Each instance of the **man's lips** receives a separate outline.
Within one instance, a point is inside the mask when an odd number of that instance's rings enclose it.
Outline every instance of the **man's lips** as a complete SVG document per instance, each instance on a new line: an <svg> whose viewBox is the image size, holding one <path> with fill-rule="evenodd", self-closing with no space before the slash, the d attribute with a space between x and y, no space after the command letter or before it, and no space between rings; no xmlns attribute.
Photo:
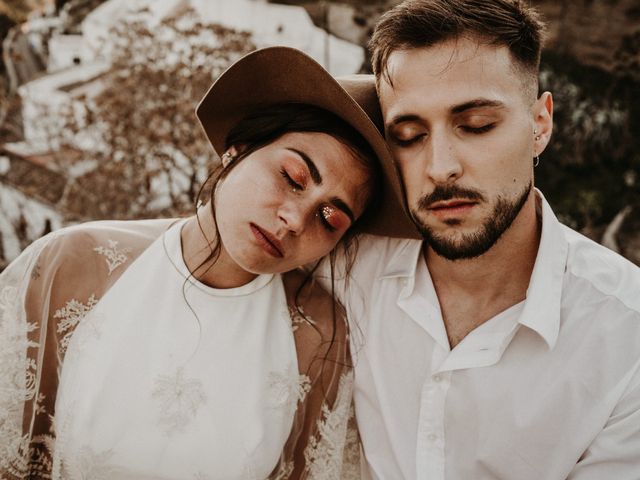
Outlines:
<svg viewBox="0 0 640 480"><path fill-rule="evenodd" d="M251 223L250 228L255 238L261 247L268 253L276 258L280 258L284 257L284 253L283 248L280 242L271 234L267 231L261 229L255 224Z"/></svg>
<svg viewBox="0 0 640 480"><path fill-rule="evenodd" d="M448 215L455 214L464 213L468 211L478 203L477 201L468 200L464 200L454 199L455 200L439 201L435 202L429 205L428 210L436 215L441 214Z"/></svg>

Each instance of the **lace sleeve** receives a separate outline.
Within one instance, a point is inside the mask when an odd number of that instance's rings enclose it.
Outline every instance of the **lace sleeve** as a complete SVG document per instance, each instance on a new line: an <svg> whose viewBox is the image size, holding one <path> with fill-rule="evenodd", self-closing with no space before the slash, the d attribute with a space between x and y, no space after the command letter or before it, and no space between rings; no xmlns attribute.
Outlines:
<svg viewBox="0 0 640 480"><path fill-rule="evenodd" d="M332 480L359 478L359 441L350 419L353 415L352 400L353 372L349 351L348 329L344 311L323 289L313 282L300 289L305 276L299 272L291 272L284 277L296 344L301 382L300 396L292 431L284 450L280 464L270 478L279 480L284 479Z"/></svg>
<svg viewBox="0 0 640 480"><path fill-rule="evenodd" d="M33 411L40 399L36 396L37 363L33 355L38 345L35 337L38 326L27 318L24 306L24 300L30 280L41 275L37 261L42 250L50 240L50 236L42 239L33 244L0 275L0 478L25 478L28 471L27 467L30 444L28 436L25 432L25 414L27 410Z"/></svg>
<svg viewBox="0 0 640 480"><path fill-rule="evenodd" d="M58 381L68 342L77 325L138 254L151 242L155 234L166 224L138 222L98 222L55 232L34 243L0 275L0 479L51 479L55 444L55 403Z"/></svg>

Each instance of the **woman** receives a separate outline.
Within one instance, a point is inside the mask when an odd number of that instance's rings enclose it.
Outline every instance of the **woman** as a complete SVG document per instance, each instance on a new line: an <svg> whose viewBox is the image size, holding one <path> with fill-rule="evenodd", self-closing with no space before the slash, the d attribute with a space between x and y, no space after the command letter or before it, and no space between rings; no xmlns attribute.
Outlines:
<svg viewBox="0 0 640 480"><path fill-rule="evenodd" d="M196 112L222 163L213 176L210 199L189 219L90 223L58 231L34 243L0 276L0 471L2 478L137 479L336 478L340 475L351 395L347 324L331 295L310 282L296 267L314 262L348 239L360 225L367 231L398 234L409 227L402 213L392 164L383 141L370 119L352 98L371 93L370 83L345 82L346 91L309 57L291 48L275 47L251 53L229 68L213 85ZM368 217L374 198L380 201L380 215ZM392 218L393 230L383 222Z"/></svg>

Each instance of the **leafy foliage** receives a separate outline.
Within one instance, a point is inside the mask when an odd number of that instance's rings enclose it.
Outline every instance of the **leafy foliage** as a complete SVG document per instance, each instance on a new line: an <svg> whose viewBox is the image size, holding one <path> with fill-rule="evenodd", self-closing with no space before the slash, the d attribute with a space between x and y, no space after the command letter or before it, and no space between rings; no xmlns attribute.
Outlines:
<svg viewBox="0 0 640 480"><path fill-rule="evenodd" d="M104 49L111 52L112 66L107 72L91 82L99 91L98 95L86 93L79 96L74 106L63 113L66 140L83 150L81 162L92 166L88 172L75 178L68 188L65 206L68 211L79 212L86 218L129 218L179 214L189 209L197 190L213 160L213 152L194 115L195 106L212 82L233 61L254 48L248 33L235 31L218 25L203 25L191 10L151 27L143 11L131 21L120 25L111 33Z"/></svg>
<svg viewBox="0 0 640 480"><path fill-rule="evenodd" d="M640 131L640 84L638 80L639 70L626 60L630 57L624 49L631 47L633 43L624 43L615 57L624 60L612 73L581 65L572 58L548 52L544 55L541 73L541 90L553 91L555 100L554 137L544 153L537 171L536 182L549 198L564 222L588 233L597 226L604 226L627 205L640 210L640 196L638 186L640 176L640 139L631 133Z"/></svg>

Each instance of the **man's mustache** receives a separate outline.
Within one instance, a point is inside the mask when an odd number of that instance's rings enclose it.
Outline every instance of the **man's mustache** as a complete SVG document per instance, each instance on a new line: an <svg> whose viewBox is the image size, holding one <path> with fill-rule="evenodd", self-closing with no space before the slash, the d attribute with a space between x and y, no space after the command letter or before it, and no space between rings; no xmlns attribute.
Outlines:
<svg viewBox="0 0 640 480"><path fill-rule="evenodd" d="M434 191L429 194L422 197L418 202L418 209L423 210L429 209L433 203L440 201L445 201L453 199L465 199L475 201L483 201L484 197L482 194L474 190L468 189L452 184L448 185L439 185L435 187Z"/></svg>

